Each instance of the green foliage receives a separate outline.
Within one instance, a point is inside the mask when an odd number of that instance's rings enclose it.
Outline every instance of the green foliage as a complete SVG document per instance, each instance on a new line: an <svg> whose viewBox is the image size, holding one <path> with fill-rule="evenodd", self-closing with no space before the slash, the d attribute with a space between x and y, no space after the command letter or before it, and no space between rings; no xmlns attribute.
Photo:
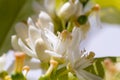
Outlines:
<svg viewBox="0 0 120 80"><path fill-rule="evenodd" d="M11 78L13 79L11 80L26 80L26 79L22 73L16 73L12 74Z"/></svg>
<svg viewBox="0 0 120 80"><path fill-rule="evenodd" d="M1 71L3 72L0 72L0 80L1 78L4 79L4 77L8 75L9 74L5 71Z"/></svg>
<svg viewBox="0 0 120 80"><path fill-rule="evenodd" d="M106 58L110 58L114 63L115 61L116 63L117 59L116 57L104 57L100 58L96 58L93 64L93 65L90 66L85 69L85 70L89 71L89 72L94 74L102 78L104 78L105 74L104 67L102 63Z"/></svg>
<svg viewBox="0 0 120 80"><path fill-rule="evenodd" d="M11 48L11 43L10 45L11 41L10 41L11 39L11 35L14 34L15 30L14 32L14 25L16 22L26 20L28 16L33 13L32 8L32 4L33 0L0 0L0 27L1 25L0 29L1 27L0 32L0 55L7 51L7 50Z"/></svg>

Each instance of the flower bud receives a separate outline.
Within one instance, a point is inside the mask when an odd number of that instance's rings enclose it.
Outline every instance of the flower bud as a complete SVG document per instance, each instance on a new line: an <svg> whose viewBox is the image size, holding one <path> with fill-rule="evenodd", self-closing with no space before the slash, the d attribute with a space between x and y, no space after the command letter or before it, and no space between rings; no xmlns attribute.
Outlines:
<svg viewBox="0 0 120 80"><path fill-rule="evenodd" d="M83 15L79 16L79 18L77 20L80 25L81 25L85 24L88 20L88 17L86 15Z"/></svg>
<svg viewBox="0 0 120 80"><path fill-rule="evenodd" d="M75 6L76 5L70 2L66 2L60 9L58 13L58 16L61 18L65 19L65 20L70 18L75 12L76 11Z"/></svg>

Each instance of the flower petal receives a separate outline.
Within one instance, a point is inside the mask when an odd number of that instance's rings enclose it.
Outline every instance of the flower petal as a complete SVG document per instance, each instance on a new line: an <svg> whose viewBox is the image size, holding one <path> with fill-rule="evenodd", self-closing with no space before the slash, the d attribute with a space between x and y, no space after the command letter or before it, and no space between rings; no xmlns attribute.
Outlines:
<svg viewBox="0 0 120 80"><path fill-rule="evenodd" d="M43 38L38 38L40 39L36 40L35 45L35 50L38 57L42 62L48 62L50 59L50 55L47 53L45 53L45 50L48 49L46 44L45 43L42 39Z"/></svg>
<svg viewBox="0 0 120 80"><path fill-rule="evenodd" d="M75 13L76 9L76 8L75 4L70 2L67 2L64 4L63 5L58 12L58 16L62 19L68 20L66 19L68 19Z"/></svg>
<svg viewBox="0 0 120 80"><path fill-rule="evenodd" d="M45 35L51 44L52 44L52 45L54 49L57 44L58 38L57 37L54 33L47 29L45 29Z"/></svg>
<svg viewBox="0 0 120 80"><path fill-rule="evenodd" d="M24 23L20 22L16 24L15 27L16 32L18 36L19 37L23 40L27 38L28 36L28 28Z"/></svg>
<svg viewBox="0 0 120 80"><path fill-rule="evenodd" d="M82 80L101 80L103 79L95 75L84 70L80 70L78 71L80 72L76 71L77 73L77 77L81 80L81 75L84 79Z"/></svg>
<svg viewBox="0 0 120 80"><path fill-rule="evenodd" d="M72 42L71 42L71 46L72 48L76 47L75 48L79 46L83 36L82 36L83 34L81 30L79 27L74 27L73 31L72 31ZM75 46L77 46L75 47Z"/></svg>
<svg viewBox="0 0 120 80"><path fill-rule="evenodd" d="M54 13L55 5L56 0L45 0L44 3L45 6L49 13L52 14Z"/></svg>
<svg viewBox="0 0 120 80"><path fill-rule="evenodd" d="M27 21L28 25L31 26L29 25L34 26L35 26L35 25L32 19L29 17Z"/></svg>
<svg viewBox="0 0 120 80"><path fill-rule="evenodd" d="M16 35L12 35L11 40L12 48L13 46L14 50L19 51L20 49L20 48L18 44L18 37Z"/></svg>
<svg viewBox="0 0 120 80"><path fill-rule="evenodd" d="M34 49L35 43L36 40L40 38L41 38L41 31L36 28L33 26L29 26L29 33L28 34L29 38L28 39L30 40L30 44L29 42L31 48Z"/></svg>
<svg viewBox="0 0 120 80"><path fill-rule="evenodd" d="M49 27L49 23L52 22L51 18L48 14L43 11L41 11L39 15L39 20L38 21L40 22L38 22L41 27L45 28Z"/></svg>
<svg viewBox="0 0 120 80"><path fill-rule="evenodd" d="M35 58L37 57L35 52L33 52L30 48L25 45L21 39L18 39L18 43L22 51L26 53L28 55L32 57L36 57Z"/></svg>
<svg viewBox="0 0 120 80"><path fill-rule="evenodd" d="M45 52L54 57L58 57L61 58L63 56L53 51L47 50L45 50Z"/></svg>
<svg viewBox="0 0 120 80"><path fill-rule="evenodd" d="M0 55L0 71L1 73L4 69L6 61L6 55L4 53L1 57Z"/></svg>

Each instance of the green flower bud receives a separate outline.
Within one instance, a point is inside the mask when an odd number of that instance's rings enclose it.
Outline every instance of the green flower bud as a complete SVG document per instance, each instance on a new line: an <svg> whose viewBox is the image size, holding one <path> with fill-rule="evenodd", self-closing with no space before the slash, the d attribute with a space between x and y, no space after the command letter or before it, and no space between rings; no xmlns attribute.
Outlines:
<svg viewBox="0 0 120 80"><path fill-rule="evenodd" d="M82 25L86 23L88 19L89 18L85 15L81 15L77 20L80 25Z"/></svg>

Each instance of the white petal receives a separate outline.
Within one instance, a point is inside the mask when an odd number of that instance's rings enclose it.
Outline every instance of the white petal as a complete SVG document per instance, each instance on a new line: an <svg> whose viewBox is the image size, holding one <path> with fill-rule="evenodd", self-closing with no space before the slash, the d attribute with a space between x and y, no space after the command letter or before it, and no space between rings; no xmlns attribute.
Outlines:
<svg viewBox="0 0 120 80"><path fill-rule="evenodd" d="M58 16L66 20L67 19L68 19L74 14L76 10L75 5L69 2L66 2L60 9L58 12Z"/></svg>
<svg viewBox="0 0 120 80"><path fill-rule="evenodd" d="M18 36L19 37L23 40L27 38L28 36L28 28L24 23L20 22L16 24L15 27L16 32Z"/></svg>
<svg viewBox="0 0 120 80"><path fill-rule="evenodd" d="M6 61L6 55L4 53L1 57L0 55L0 71L1 73L4 69Z"/></svg>
<svg viewBox="0 0 120 80"><path fill-rule="evenodd" d="M20 40L19 38L18 43L22 51L26 53L28 55L32 57L37 57L35 52L34 52L29 48L25 45L21 39Z"/></svg>
<svg viewBox="0 0 120 80"><path fill-rule="evenodd" d="M40 38L41 39L36 40L35 45L35 50L39 59L44 62L48 62L50 59L50 55L47 53L45 53L45 50L48 49L47 46L44 41Z"/></svg>
<svg viewBox="0 0 120 80"><path fill-rule="evenodd" d="M74 27L73 31L72 31L72 42L71 42L71 46L72 48L76 47L75 48L79 46L82 39L82 35L83 35L81 29L77 27ZM75 47L75 46L77 46Z"/></svg>
<svg viewBox="0 0 120 80"><path fill-rule="evenodd" d="M100 29L102 27L101 24L99 13L99 11L95 11L97 12L94 12L90 15L88 19L89 19L91 26L92 27L98 29Z"/></svg>
<svg viewBox="0 0 120 80"><path fill-rule="evenodd" d="M47 50L45 50L45 52L52 56L61 58L63 56L53 51Z"/></svg>
<svg viewBox="0 0 120 80"><path fill-rule="evenodd" d="M54 32L54 24L51 22L50 21L48 28L51 32Z"/></svg>
<svg viewBox="0 0 120 80"><path fill-rule="evenodd" d="M103 79L95 75L84 70L80 70L78 71L80 72L76 71L77 72L77 76L79 79L81 75L84 79L85 80L101 80Z"/></svg>
<svg viewBox="0 0 120 80"><path fill-rule="evenodd" d="M29 33L29 38L28 38L30 41L30 46L33 50L34 49L35 43L36 40L40 38L41 38L41 31L37 29L33 26L29 26L29 31L28 35Z"/></svg>
<svg viewBox="0 0 120 80"><path fill-rule="evenodd" d="M43 6L40 5L38 1L34 0L32 3L32 8L34 9L31 9L35 11L34 12L38 14L40 10L43 10Z"/></svg>
<svg viewBox="0 0 120 80"><path fill-rule="evenodd" d="M18 37L16 35L12 35L11 40L12 48L13 46L14 50L19 51L20 49L20 48L18 44Z"/></svg>
<svg viewBox="0 0 120 80"><path fill-rule="evenodd" d="M72 48L68 48L67 52L68 58L72 65L74 66L76 61L81 58L81 56L80 52L79 47L74 49Z"/></svg>
<svg viewBox="0 0 120 80"><path fill-rule="evenodd" d="M68 48L70 43L70 39L63 40L59 39L56 46L55 47L54 51L55 51L59 54L64 55L65 51L67 51L67 47Z"/></svg>
<svg viewBox="0 0 120 80"><path fill-rule="evenodd" d="M75 12L74 16L78 18L82 13L83 6L82 5L78 0L76 0L75 4L76 8L76 12Z"/></svg>
<svg viewBox="0 0 120 80"><path fill-rule="evenodd" d="M41 11L39 15L39 21L41 22L39 22L41 26L41 27L45 28L49 27L49 23L52 22L52 21L49 15L46 13L42 11Z"/></svg>
<svg viewBox="0 0 120 80"><path fill-rule="evenodd" d="M83 69L91 65L92 64L91 61L85 58L83 58L79 59L75 64L75 67L78 68Z"/></svg>
<svg viewBox="0 0 120 80"><path fill-rule="evenodd" d="M45 29L45 35L48 39L51 44L52 44L53 48L57 45L58 38L57 37L54 33L47 29Z"/></svg>
<svg viewBox="0 0 120 80"><path fill-rule="evenodd" d="M44 4L47 10L47 12L48 10L50 14L53 14L54 13L55 5L56 0L44 0Z"/></svg>
<svg viewBox="0 0 120 80"><path fill-rule="evenodd" d="M34 26L35 26L35 25L32 19L29 17L27 21L28 25L31 26L29 25Z"/></svg>

